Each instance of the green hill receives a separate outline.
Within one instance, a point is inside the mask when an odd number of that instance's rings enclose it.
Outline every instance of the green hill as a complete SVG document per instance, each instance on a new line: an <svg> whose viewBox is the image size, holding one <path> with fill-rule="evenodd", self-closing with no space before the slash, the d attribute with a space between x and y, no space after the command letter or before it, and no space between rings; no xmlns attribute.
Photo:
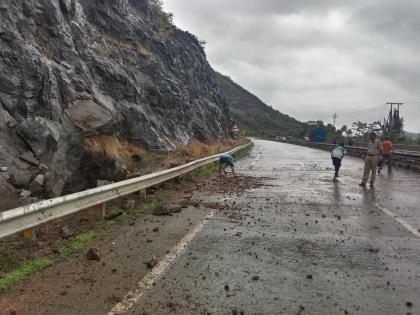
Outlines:
<svg viewBox="0 0 420 315"><path fill-rule="evenodd" d="M232 118L241 128L248 135L260 136L265 135L275 135L284 136L301 137L305 135L307 131L307 125L289 116L282 113L261 101L258 97L249 92L234 82L228 77L216 72L216 80L222 92L229 102L229 107Z"/></svg>

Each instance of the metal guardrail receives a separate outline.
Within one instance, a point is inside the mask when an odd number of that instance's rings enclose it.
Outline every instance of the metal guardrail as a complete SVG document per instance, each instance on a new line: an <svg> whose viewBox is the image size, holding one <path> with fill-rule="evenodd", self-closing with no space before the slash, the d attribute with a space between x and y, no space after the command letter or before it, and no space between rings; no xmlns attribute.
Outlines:
<svg viewBox="0 0 420 315"><path fill-rule="evenodd" d="M410 152L420 154L420 145L412 145L398 144L394 144L394 148L399 151ZM355 141L354 146L359 147L366 147L366 144L364 143L356 142Z"/></svg>
<svg viewBox="0 0 420 315"><path fill-rule="evenodd" d="M415 171L420 172L420 153L416 153L396 150L396 151L393 155L393 163L395 166ZM291 140L287 141L279 140L274 140L274 141L292 144L330 151L334 148L334 144L326 143L311 142L301 141L295 141ZM366 155L366 147L354 146L345 146L347 150L347 155L364 158Z"/></svg>
<svg viewBox="0 0 420 315"><path fill-rule="evenodd" d="M238 147L230 151L201 159L174 168L104 186L48 200L46 200L0 213L0 239L27 229L33 228L49 221L69 215L90 207L156 185L187 173L193 170L216 161L224 154L233 154L251 145L251 143Z"/></svg>

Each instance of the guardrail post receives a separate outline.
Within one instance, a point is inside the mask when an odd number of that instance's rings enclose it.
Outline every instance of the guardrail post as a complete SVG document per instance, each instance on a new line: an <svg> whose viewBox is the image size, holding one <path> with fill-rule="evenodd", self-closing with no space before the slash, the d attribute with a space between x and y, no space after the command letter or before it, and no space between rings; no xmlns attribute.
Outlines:
<svg viewBox="0 0 420 315"><path fill-rule="evenodd" d="M148 189L144 188L140 190L139 189L140 199L144 201L145 200L147 199L147 190Z"/></svg>
<svg viewBox="0 0 420 315"><path fill-rule="evenodd" d="M23 237L25 242L32 242L36 241L36 232L35 228L31 228L23 231L22 234Z"/></svg>
<svg viewBox="0 0 420 315"><path fill-rule="evenodd" d="M107 204L104 203L96 205L97 213L97 218L100 220L104 220L106 216L106 205Z"/></svg>

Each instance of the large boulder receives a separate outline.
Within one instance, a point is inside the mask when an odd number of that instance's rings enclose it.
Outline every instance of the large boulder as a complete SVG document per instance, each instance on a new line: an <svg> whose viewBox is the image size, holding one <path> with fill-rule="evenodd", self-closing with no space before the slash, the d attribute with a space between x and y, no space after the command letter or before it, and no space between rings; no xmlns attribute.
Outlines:
<svg viewBox="0 0 420 315"><path fill-rule="evenodd" d="M112 124L113 117L110 112L106 109L102 107L95 102L91 100L79 100L70 105L70 107L65 111L70 120L78 127L84 131L93 131L102 128L108 124Z"/></svg>
<svg viewBox="0 0 420 315"><path fill-rule="evenodd" d="M15 188L3 178L0 176L0 212L3 211L19 206L19 196Z"/></svg>
<svg viewBox="0 0 420 315"><path fill-rule="evenodd" d="M21 123L17 127L17 133L23 140L31 149L33 153L37 156L41 156L48 151L55 151L60 135L60 126L57 122L41 117L31 117L26 119Z"/></svg>

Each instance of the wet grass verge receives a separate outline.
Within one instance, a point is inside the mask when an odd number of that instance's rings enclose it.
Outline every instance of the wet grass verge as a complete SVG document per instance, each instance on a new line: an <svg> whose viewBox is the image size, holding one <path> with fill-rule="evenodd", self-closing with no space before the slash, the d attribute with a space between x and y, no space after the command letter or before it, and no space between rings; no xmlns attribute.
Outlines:
<svg viewBox="0 0 420 315"><path fill-rule="evenodd" d="M86 248L89 243L97 236L97 232L93 230L86 232L77 236L72 239L70 243L64 246L59 249L58 258L62 259L66 257L75 253L77 253Z"/></svg>
<svg viewBox="0 0 420 315"><path fill-rule="evenodd" d="M15 270L5 275L4 277L0 278L0 291L3 291L21 282L31 275L35 273L53 265L54 261L50 259L39 259L27 261L22 264Z"/></svg>
<svg viewBox="0 0 420 315"><path fill-rule="evenodd" d="M91 230L75 237L66 245L60 248L57 255L53 257L38 259L28 260L19 265L14 262L10 262L6 265L2 263L2 269L9 271L2 277L0 277L0 292L4 291L9 288L20 283L33 274L51 266L69 256L79 252L86 248L88 245L97 235L96 231Z"/></svg>

